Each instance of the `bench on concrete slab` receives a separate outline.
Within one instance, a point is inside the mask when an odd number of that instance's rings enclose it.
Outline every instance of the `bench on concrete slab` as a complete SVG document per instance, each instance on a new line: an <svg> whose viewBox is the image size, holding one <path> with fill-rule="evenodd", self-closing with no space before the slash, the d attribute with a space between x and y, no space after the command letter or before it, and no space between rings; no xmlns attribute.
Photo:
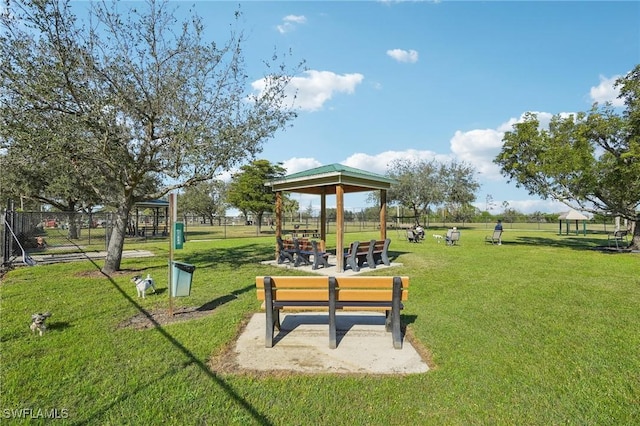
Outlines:
<svg viewBox="0 0 640 426"><path fill-rule="evenodd" d="M388 250L391 240L388 238L384 240L371 240L370 244L371 260L370 267L375 267L376 264L383 264L390 267L390 261L388 255Z"/></svg>
<svg viewBox="0 0 640 426"><path fill-rule="evenodd" d="M391 239L379 240L374 239L367 242L356 241L352 243L344 254L344 267L345 271L349 268L357 272L364 266L365 262L369 268L375 269L377 264L383 264L389 267L390 263L388 255L388 249Z"/></svg>
<svg viewBox="0 0 640 426"><path fill-rule="evenodd" d="M347 250L343 253L344 261L343 269L346 270L350 267L354 272L358 272L360 270L360 266L366 261L366 257L368 253L368 243L366 245L357 241L353 241L349 246Z"/></svg>
<svg viewBox="0 0 640 426"><path fill-rule="evenodd" d="M402 349L402 335L400 319L400 310L404 307L402 302L407 300L408 296L409 277L404 276L366 277L288 276L256 276L257 299L264 302L266 317L265 347L269 348L273 347L274 331L281 328L279 313L281 309L306 310L329 310L329 347L333 349L337 348L336 310L385 311L385 330L391 332L394 349Z"/></svg>
<svg viewBox="0 0 640 426"><path fill-rule="evenodd" d="M300 266L300 264L311 265L313 270L317 269L321 266L326 268L329 267L328 261L329 253L326 252L320 249L317 241L313 240L299 239L294 239L296 254L296 258L294 266ZM310 260L313 255L313 261Z"/></svg>

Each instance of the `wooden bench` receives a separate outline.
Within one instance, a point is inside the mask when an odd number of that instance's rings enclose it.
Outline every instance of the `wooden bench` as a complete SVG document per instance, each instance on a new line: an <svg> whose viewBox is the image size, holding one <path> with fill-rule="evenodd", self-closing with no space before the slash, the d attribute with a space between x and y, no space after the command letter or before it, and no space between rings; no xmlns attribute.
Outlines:
<svg viewBox="0 0 640 426"><path fill-rule="evenodd" d="M326 252L319 249L318 242L314 240L298 239L294 239L296 254L296 258L294 266L300 266L300 264L311 265L313 270L317 269L321 266L327 268L329 267L328 261L329 253ZM313 256L313 263L311 260L311 256Z"/></svg>
<svg viewBox="0 0 640 426"><path fill-rule="evenodd" d="M407 300L408 296L409 277L380 277L362 277L290 276L256 276L257 299L263 301L266 315L265 347L272 348L274 341L274 330L281 328L279 313L280 309L308 310L329 310L329 347L333 349L337 348L336 310L385 311L385 330L391 332L394 349L402 349L402 335L400 317L400 311L404 306L402 302Z"/></svg>
<svg viewBox="0 0 640 426"><path fill-rule="evenodd" d="M384 240L371 240L367 242L362 242L356 241L352 243L344 254L344 270L350 267L354 271L358 272L362 266L366 263L369 268L375 269L376 265L381 263L388 266L391 264L388 255L388 248L391 241L389 238Z"/></svg>
<svg viewBox="0 0 640 426"><path fill-rule="evenodd" d="M624 243L626 248L628 244L627 235L628 235L628 231L624 230L619 230L617 231L616 231L612 234L608 234L608 244L609 248L611 246L612 242L615 243L616 249L619 250L621 245Z"/></svg>
<svg viewBox="0 0 640 426"><path fill-rule="evenodd" d="M343 269L346 270L350 268L357 273L360 269L360 266L366 261L366 257L368 253L368 242L366 246L358 241L353 241L355 242L350 243L349 248L343 253L344 261Z"/></svg>

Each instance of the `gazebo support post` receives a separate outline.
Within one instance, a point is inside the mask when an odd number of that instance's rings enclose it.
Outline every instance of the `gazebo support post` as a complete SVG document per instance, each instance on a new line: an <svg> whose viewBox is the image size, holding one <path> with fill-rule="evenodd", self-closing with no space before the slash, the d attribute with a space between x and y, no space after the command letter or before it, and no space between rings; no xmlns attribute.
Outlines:
<svg viewBox="0 0 640 426"><path fill-rule="evenodd" d="M380 239L385 241L387 232L386 227L386 221L387 223L386 214L386 206L387 202L386 198L387 194L387 191L383 189L384 190L380 190L380 211L379 215L380 221Z"/></svg>
<svg viewBox="0 0 640 426"><path fill-rule="evenodd" d="M336 186L336 250L336 267L338 272L344 270L344 255L343 257L344 249L344 187L341 183Z"/></svg>
<svg viewBox="0 0 640 426"><path fill-rule="evenodd" d="M323 188L323 193L322 191L320 203L321 204L320 223L321 250L324 251L326 250L326 188Z"/></svg>
<svg viewBox="0 0 640 426"><path fill-rule="evenodd" d="M283 205L282 196L282 191L277 191L275 195L276 197L275 207L276 225L276 231L275 229L276 238L281 237L282 233L282 203ZM275 244L276 248L275 251L276 257L275 255L275 260L277 260L279 255L279 248L276 240Z"/></svg>

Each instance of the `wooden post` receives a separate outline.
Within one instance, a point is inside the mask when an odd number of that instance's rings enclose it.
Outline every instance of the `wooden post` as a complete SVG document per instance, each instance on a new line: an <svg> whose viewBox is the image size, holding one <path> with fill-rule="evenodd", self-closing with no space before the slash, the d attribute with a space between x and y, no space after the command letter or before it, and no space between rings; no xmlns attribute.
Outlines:
<svg viewBox="0 0 640 426"><path fill-rule="evenodd" d="M344 268L344 197L344 188L342 184L338 184L336 187L336 205L337 209L336 216L336 265L337 271L342 271Z"/></svg>
<svg viewBox="0 0 640 426"><path fill-rule="evenodd" d="M326 251L326 217L327 219L326 210L326 187L323 187L321 197L321 208L320 227L321 249L322 251Z"/></svg>
<svg viewBox="0 0 640 426"><path fill-rule="evenodd" d="M386 222L387 222L386 215L386 206L387 202L386 198L387 194L386 190L382 189L380 192L380 215L379 213L380 221L380 239L384 241L387 237Z"/></svg>
<svg viewBox="0 0 640 426"><path fill-rule="evenodd" d="M282 191L276 191L275 211L276 219L276 227L275 231L276 239L282 235L282 210L283 205L282 196ZM276 255L275 259L277 260L279 257L279 248L276 240Z"/></svg>

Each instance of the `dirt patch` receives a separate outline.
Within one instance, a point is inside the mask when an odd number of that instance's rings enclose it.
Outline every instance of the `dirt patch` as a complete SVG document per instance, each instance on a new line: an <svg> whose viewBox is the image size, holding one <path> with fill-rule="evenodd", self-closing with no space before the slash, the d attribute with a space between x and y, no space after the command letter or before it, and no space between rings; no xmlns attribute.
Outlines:
<svg viewBox="0 0 640 426"><path fill-rule="evenodd" d="M170 324L179 323L203 317L211 314L212 310L203 310L202 307L182 307L173 309L173 316L169 315L168 308L157 309L141 313L123 321L116 327L119 329L124 328L147 329Z"/></svg>
<svg viewBox="0 0 640 426"><path fill-rule="evenodd" d="M77 272L75 276L90 278L121 277L123 276L132 277L136 275L141 275L144 269L124 269L114 272L110 274L106 274L96 268L91 270Z"/></svg>

